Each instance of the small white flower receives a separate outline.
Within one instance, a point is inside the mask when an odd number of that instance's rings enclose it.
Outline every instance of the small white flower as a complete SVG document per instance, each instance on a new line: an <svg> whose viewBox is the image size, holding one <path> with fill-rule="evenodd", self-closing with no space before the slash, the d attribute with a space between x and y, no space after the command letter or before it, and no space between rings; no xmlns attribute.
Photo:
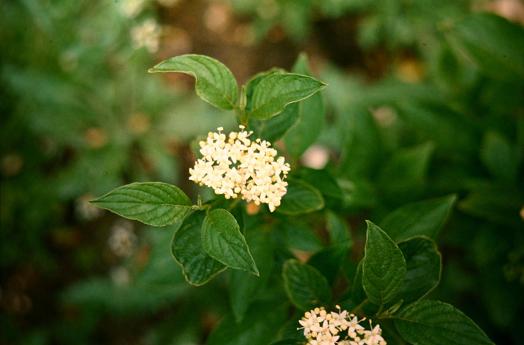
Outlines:
<svg viewBox="0 0 524 345"><path fill-rule="evenodd" d="M216 132L209 132L206 140L199 143L202 157L196 161L194 167L189 170L190 175L189 179L201 185L205 185L212 188L216 194L221 194L227 199L240 197L248 202L253 202L257 205L263 203L267 204L272 213L280 205L281 199L287 192L287 183L285 179L290 169L289 164L285 162L284 157L277 157L277 152L268 141L257 139L253 141L249 138L253 132L246 132L244 126L239 126L240 132L231 132L227 136L222 133L223 128L219 127Z"/></svg>

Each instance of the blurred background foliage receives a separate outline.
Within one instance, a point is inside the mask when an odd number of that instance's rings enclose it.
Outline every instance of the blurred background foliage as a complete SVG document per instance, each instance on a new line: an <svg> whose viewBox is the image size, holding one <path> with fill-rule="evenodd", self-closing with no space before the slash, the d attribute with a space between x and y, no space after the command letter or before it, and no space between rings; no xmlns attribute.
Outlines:
<svg viewBox="0 0 524 345"><path fill-rule="evenodd" d="M151 230L91 207L88 200L126 182L159 180L176 184L195 196L195 188L187 182L187 169L192 163L191 140L218 126L231 127L235 120L230 114L218 112L193 96L191 79L180 75L155 76L145 73L155 62L173 55L193 52L213 56L228 65L242 83L253 74L275 66L289 69L302 50L309 55L315 75L330 85L323 92L328 114L310 135L316 142L294 163L331 172L344 192L331 207L343 212L352 228L355 244L351 258L358 259L363 247L363 218L380 222L385 214L407 203L454 193L459 200L439 240L444 260L443 282L432 295L456 305L478 323L497 344L523 343L519 328L524 310L524 168L524 4L516 0L226 0L222 1L190 0L14 0L0 2L1 82L0 175L1 179L0 304L0 344L202 344L229 307L225 274L204 287L190 288L169 253L172 230ZM324 247L313 228L323 224L282 224L282 238L310 255ZM276 145L288 153L285 140Z"/></svg>

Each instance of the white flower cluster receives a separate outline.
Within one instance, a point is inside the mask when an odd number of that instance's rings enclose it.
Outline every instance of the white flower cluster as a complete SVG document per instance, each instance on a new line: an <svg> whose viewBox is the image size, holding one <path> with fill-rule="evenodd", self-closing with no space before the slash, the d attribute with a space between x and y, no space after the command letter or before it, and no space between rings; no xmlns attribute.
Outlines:
<svg viewBox="0 0 524 345"><path fill-rule="evenodd" d="M371 331L359 324L366 319L359 319L354 314L350 314L345 310L341 310L337 304L338 312L332 312L328 313L324 308L316 308L307 312L299 322L302 327L298 329L304 329L304 335L308 340L307 345L385 345L387 344L381 335L382 331L378 324L373 328L370 321Z"/></svg>
<svg viewBox="0 0 524 345"><path fill-rule="evenodd" d="M219 127L217 132L209 132L206 141L200 141L200 152L203 157L195 162L195 166L189 170L191 180L201 185L209 186L218 194L222 194L227 199L240 197L249 202L254 202L257 206L261 203L266 203L272 213L280 205L281 199L287 192L287 182L284 181L290 169L289 164L285 162L284 157L277 157L277 152L268 141L257 139L253 141L249 139L253 132L245 131L245 127L241 125L239 132L232 132L227 136L222 133L223 128Z"/></svg>

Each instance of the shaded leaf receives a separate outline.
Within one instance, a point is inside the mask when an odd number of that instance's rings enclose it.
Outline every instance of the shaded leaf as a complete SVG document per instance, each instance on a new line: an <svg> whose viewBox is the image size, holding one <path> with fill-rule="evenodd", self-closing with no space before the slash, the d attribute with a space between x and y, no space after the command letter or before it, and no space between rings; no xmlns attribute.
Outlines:
<svg viewBox="0 0 524 345"><path fill-rule="evenodd" d="M247 234L247 242L251 251L260 273L260 277L256 277L249 273L237 270L231 271L230 282L230 300L233 313L237 322L242 321L247 310L262 288L263 289L268 280L274 264L272 248L268 234L257 230Z"/></svg>
<svg viewBox="0 0 524 345"><path fill-rule="evenodd" d="M396 327L401 336L410 343L424 345L439 345L443 344L456 345L471 345L494 344L479 327L469 318L459 310L451 305L439 301L425 300L413 304L402 310L396 317L394 321Z"/></svg>
<svg viewBox="0 0 524 345"><path fill-rule="evenodd" d="M488 132L485 136L481 147L480 156L484 164L492 175L504 181L511 182L515 180L518 170L518 156L517 151L513 149L509 142L503 136L496 132Z"/></svg>
<svg viewBox="0 0 524 345"><path fill-rule="evenodd" d="M435 239L448 217L457 198L454 195L444 197L426 200L405 205L388 214L381 223L381 226L393 240L398 241L404 240L417 235L423 235Z"/></svg>
<svg viewBox="0 0 524 345"><path fill-rule="evenodd" d="M398 245L403 254L406 261L407 269L405 278L399 291L399 298L404 300L405 304L419 299L423 297L433 290L439 283L441 275L441 256L434 241L428 238L422 237L415 237L408 240L398 243Z"/></svg>
<svg viewBox="0 0 524 345"><path fill-rule="evenodd" d="M209 345L265 345L271 343L286 318L288 305L279 301L263 301L255 304L251 306L242 322L237 323L232 314L226 315L220 323L209 336L207 343Z"/></svg>
<svg viewBox="0 0 524 345"><path fill-rule="evenodd" d="M352 244L351 234L345 221L334 213L329 210L326 214L326 223L327 229L329 233L331 245L344 245L350 248Z"/></svg>
<svg viewBox="0 0 524 345"><path fill-rule="evenodd" d="M288 179L287 194L282 198L281 205L277 208L278 212L289 215L295 215L312 212L324 208L324 199L318 190L310 185L302 181L294 179Z"/></svg>
<svg viewBox="0 0 524 345"><path fill-rule="evenodd" d="M309 308L321 305L326 305L331 300L331 293L330 288L326 279L318 270L307 264L302 264L298 261L294 259L290 259L284 263L283 273L284 285L289 298L296 307L302 310L308 310Z"/></svg>
<svg viewBox="0 0 524 345"><path fill-rule="evenodd" d="M512 23L504 18L492 14L482 13L476 13L468 16L458 23L450 30L449 35L453 42L457 44L460 51L465 53L483 72L497 79L503 78L512 79L524 78L524 39L524 28L518 24Z"/></svg>
<svg viewBox="0 0 524 345"><path fill-rule="evenodd" d="M286 133L284 137L284 141L288 152L293 156L298 157L312 144L316 141L322 130L324 124L325 110L322 94L318 92L310 97L300 102L287 106L293 109L289 110L295 112L297 119L291 127ZM298 73L304 75L311 75L306 55L301 54L298 59L293 69L293 73Z"/></svg>

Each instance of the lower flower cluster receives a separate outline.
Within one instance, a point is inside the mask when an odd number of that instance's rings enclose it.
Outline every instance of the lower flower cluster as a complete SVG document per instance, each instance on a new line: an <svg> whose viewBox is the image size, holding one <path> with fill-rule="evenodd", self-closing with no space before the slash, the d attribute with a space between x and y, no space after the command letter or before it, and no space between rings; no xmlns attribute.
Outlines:
<svg viewBox="0 0 524 345"><path fill-rule="evenodd" d="M302 327L298 329L303 329L304 335L307 339L307 345L386 345L387 343L381 335L382 331L379 325L372 327L371 321L369 321L370 330L359 324L366 319L361 319L345 310L341 310L340 306L337 305L338 312L328 312L322 307L314 309L305 313L303 317L299 322Z"/></svg>

